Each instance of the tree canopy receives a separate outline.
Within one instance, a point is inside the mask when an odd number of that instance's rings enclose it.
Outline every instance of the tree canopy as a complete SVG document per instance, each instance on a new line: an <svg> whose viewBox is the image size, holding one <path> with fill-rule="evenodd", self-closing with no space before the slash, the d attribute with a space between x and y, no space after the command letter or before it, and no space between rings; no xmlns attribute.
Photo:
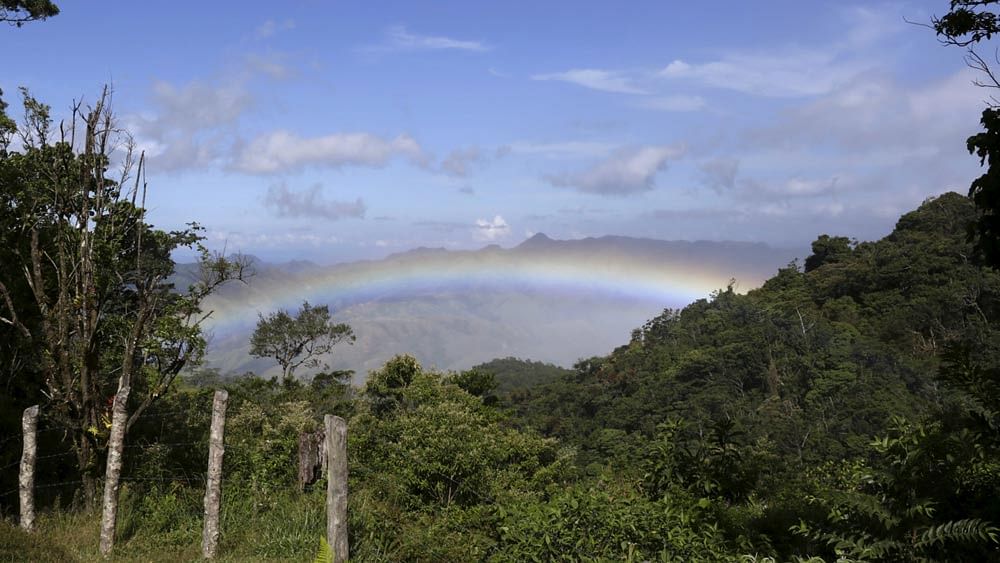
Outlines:
<svg viewBox="0 0 1000 563"><path fill-rule="evenodd" d="M1000 267L1000 101L992 96L981 114L980 124L983 130L967 139L967 150L978 157L981 165L986 167L986 171L971 183L969 194L980 213L970 223L970 236L976 240L976 251L990 264ZM932 19L932 26L943 44L966 49L966 62L972 68L980 72L980 78L975 84L988 88L1000 88L1000 81L989 61L980 54L977 48L982 42L991 40L1000 30L1000 25L995 8L999 0L951 0L949 13Z"/></svg>
<svg viewBox="0 0 1000 563"><path fill-rule="evenodd" d="M130 150L130 138L115 125L107 88L91 108L74 105L71 118L56 138L51 130L50 108L23 90L24 122L17 124L0 112L0 126L7 132L0 141L0 281L0 369L24 395L36 397L73 439L88 504L94 500L99 458L107 440L108 398L127 385L133 388L128 426L132 426L144 410L166 393L181 370L200 361L206 346L199 327L207 315L201 308L202 300L223 282L243 277L245 263L212 254L200 245L200 229L195 223L182 230L166 232L146 223L146 211L137 203L146 187L141 180L144 160ZM175 267L170 253L181 247L197 249L201 255L201 277L185 290L179 290L169 281ZM126 147L117 171L111 168L111 152L115 146ZM10 139L16 135L23 146L13 149Z"/></svg>
<svg viewBox="0 0 1000 563"><path fill-rule="evenodd" d="M0 0L0 22L5 22L20 27L25 23L47 19L58 14L60 9L50 0Z"/></svg>
<svg viewBox="0 0 1000 563"><path fill-rule="evenodd" d="M335 345L344 341L351 343L356 339L349 325L332 322L328 305L314 306L304 301L299 310L294 316L283 309L266 315L260 314L257 325L251 339L250 354L256 357L274 358L282 369L282 378L286 381L291 380L296 369L302 366L314 368L322 365L321 357L331 352Z"/></svg>

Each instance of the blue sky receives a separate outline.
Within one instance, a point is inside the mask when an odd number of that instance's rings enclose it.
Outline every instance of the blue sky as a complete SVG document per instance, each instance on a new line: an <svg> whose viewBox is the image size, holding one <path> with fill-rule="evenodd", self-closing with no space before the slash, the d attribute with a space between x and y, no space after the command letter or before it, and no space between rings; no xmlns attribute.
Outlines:
<svg viewBox="0 0 1000 563"><path fill-rule="evenodd" d="M979 165L963 148L989 93L975 87L959 50L941 47L931 31L903 21L925 22L948 9L946 0L907 3L779 2L502 2L244 2L236 5L217 2L61 2L57 18L0 33L0 50L6 54L0 84L13 107L21 85L61 113L75 99L93 100L104 82L113 83L117 116L149 157L151 221L167 229L195 220L206 226L210 245L278 260L306 258L323 263L377 257L419 246L473 249L490 243L511 246L538 231L560 239L613 234L667 239L764 241L777 246L804 247L821 232L870 239L886 234L901 213L946 190L965 192Z"/></svg>

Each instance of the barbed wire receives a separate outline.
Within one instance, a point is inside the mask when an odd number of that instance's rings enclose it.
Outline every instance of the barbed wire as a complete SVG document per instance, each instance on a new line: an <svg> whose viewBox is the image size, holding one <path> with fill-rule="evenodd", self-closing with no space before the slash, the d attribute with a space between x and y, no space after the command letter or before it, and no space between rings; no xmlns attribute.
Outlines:
<svg viewBox="0 0 1000 563"><path fill-rule="evenodd" d="M154 412L152 413L146 412L142 414L137 417L138 419L149 418L163 417L170 416L177 414L197 414L198 411L194 409L187 409L183 410L179 410L159 412Z"/></svg>
<svg viewBox="0 0 1000 563"><path fill-rule="evenodd" d="M156 446L176 447L202 444L203 445L208 443L201 441L194 441L192 442L151 442L140 444L131 444L123 446L125 448L146 448Z"/></svg>
<svg viewBox="0 0 1000 563"><path fill-rule="evenodd" d="M18 440L22 439L22 435L15 435L7 437L1 440L0 441L0 446L14 440Z"/></svg>
<svg viewBox="0 0 1000 563"><path fill-rule="evenodd" d="M55 483L46 484L40 485L35 485L34 488L36 490L40 489L44 489L67 486L68 485L81 484L84 482L81 480L74 480L72 481L66 481ZM0 493L0 498L2 498L13 494L19 492L20 488L12 489L3 493Z"/></svg>
<svg viewBox="0 0 1000 563"><path fill-rule="evenodd" d="M62 457L73 455L77 455L75 451L69 451L61 453L44 455L45 456L36 456L36 461L37 461Z"/></svg>
<svg viewBox="0 0 1000 563"><path fill-rule="evenodd" d="M23 434L14 434L0 440L0 445L2 445L12 441L23 441ZM64 431L68 429L61 427L49 427L47 428L36 429L36 435L59 431Z"/></svg>
<svg viewBox="0 0 1000 563"><path fill-rule="evenodd" d="M56 483L40 485L35 486L36 489L42 489L58 487L75 484L83 484L83 480L75 480L73 481L67 481Z"/></svg>
<svg viewBox="0 0 1000 563"><path fill-rule="evenodd" d="M35 460L38 461L63 457L77 454L75 451L69 451L53 454L49 454L40 456L36 456ZM17 466L21 464L21 460L19 458L18 460L8 464L4 466L0 466L0 471L4 471L13 467Z"/></svg>
<svg viewBox="0 0 1000 563"><path fill-rule="evenodd" d="M204 477L192 476L168 476L164 477L129 477L121 478L120 481L125 482L184 482L189 483L204 482Z"/></svg>

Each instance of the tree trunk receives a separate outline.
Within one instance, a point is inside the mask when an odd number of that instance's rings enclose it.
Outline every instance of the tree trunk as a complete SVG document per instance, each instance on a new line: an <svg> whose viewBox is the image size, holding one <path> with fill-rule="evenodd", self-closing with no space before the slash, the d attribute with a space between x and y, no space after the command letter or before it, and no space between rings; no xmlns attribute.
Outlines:
<svg viewBox="0 0 1000 563"><path fill-rule="evenodd" d="M103 507L100 537L100 552L107 557L113 548L116 523L124 441L127 422L127 403L130 387L126 386L120 389L114 399L111 430L108 446L108 452L103 501Z"/></svg>
<svg viewBox="0 0 1000 563"><path fill-rule="evenodd" d="M324 418L326 434L328 461L327 508L327 540L334 552L334 563L345 563L349 559L347 508L348 493L347 440L347 425L343 418L327 414Z"/></svg>
<svg viewBox="0 0 1000 563"><path fill-rule="evenodd" d="M23 435L23 446L19 477L20 525L22 529L29 532L33 531L35 518L34 487L34 476L36 460L37 446L36 434L39 411L39 406L35 405L24 410L22 421Z"/></svg>
<svg viewBox="0 0 1000 563"><path fill-rule="evenodd" d="M304 432L299 435L298 447L299 455L298 484L301 491L305 491L307 487L317 481L325 467L323 460L325 437L324 430L313 432Z"/></svg>
<svg viewBox="0 0 1000 563"><path fill-rule="evenodd" d="M225 417L228 398L228 393L224 390L217 390L214 395L212 417L210 430L209 457L206 488L204 500L205 511L203 533L202 553L204 558L211 559L215 557L220 536L219 521L219 513L221 498L221 485L224 449L224 439Z"/></svg>
<svg viewBox="0 0 1000 563"><path fill-rule="evenodd" d="M89 512L96 508L97 500L98 478L94 456L93 446L82 429L74 438L74 448L76 452L77 462L82 484L82 505L84 510ZM75 502L81 502L78 496Z"/></svg>

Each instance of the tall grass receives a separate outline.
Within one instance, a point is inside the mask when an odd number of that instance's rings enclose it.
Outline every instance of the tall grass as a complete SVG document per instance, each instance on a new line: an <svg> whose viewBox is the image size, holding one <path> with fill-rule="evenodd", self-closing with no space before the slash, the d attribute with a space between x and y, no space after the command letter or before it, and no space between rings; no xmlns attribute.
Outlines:
<svg viewBox="0 0 1000 563"><path fill-rule="evenodd" d="M323 491L302 493L292 490L279 491L266 498L256 498L238 490L224 491L221 519L222 533L218 561L313 561L325 531L325 506ZM143 490L123 488L119 512L117 541L112 561L171 562L201 561L202 498L199 489L169 485ZM53 511L40 514L37 523L37 531L31 534L24 533L11 521L0 522L0 562L84 562L98 560L99 513Z"/></svg>

